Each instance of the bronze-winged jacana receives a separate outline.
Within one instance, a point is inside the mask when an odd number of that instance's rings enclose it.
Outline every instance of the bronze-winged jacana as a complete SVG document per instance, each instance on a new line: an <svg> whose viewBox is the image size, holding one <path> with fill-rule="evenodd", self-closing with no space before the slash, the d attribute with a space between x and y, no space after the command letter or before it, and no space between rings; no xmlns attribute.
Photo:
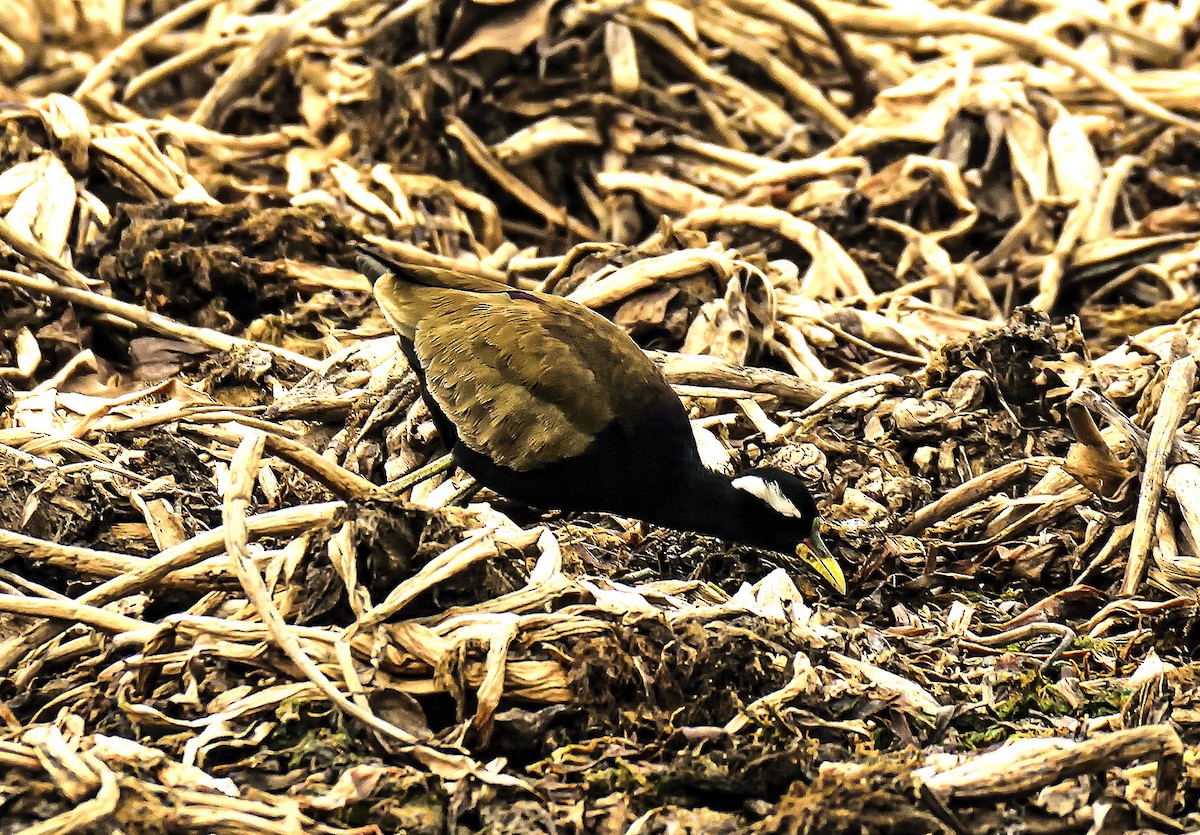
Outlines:
<svg viewBox="0 0 1200 835"><path fill-rule="evenodd" d="M684 405L644 353L622 330L596 312L562 297L520 290L496 282L444 270L399 264L363 249L358 268L373 281L376 300L397 334L438 430L459 466L492 491L536 508L572 511L603 511L800 557L841 594L847 589L843 572L820 538L816 502L799 478L774 468L756 468L731 477L704 467Z"/></svg>

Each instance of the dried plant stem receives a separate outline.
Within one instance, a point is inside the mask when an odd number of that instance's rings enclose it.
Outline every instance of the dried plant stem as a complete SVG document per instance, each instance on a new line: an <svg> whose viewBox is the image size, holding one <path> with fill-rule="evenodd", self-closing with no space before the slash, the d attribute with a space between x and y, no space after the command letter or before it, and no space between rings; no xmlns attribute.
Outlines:
<svg viewBox="0 0 1200 835"><path fill-rule="evenodd" d="M432 559L415 574L397 585L385 600L363 614L351 628L352 631L364 631L394 616L420 594L448 578L457 574L475 562L496 557L500 550L497 532L489 530L480 532L442 552ZM504 544L511 547L524 548L537 542L545 529L535 528L529 531L505 531Z"/></svg>
<svg viewBox="0 0 1200 835"><path fill-rule="evenodd" d="M0 528L0 550L7 558L18 557L35 561L43 561L47 564L62 569L72 569L83 577L108 579L136 569L145 563L145 559L115 552L99 551L94 549L65 545Z"/></svg>
<svg viewBox="0 0 1200 835"><path fill-rule="evenodd" d="M736 365L713 356L691 355L652 350L646 352L670 384L675 385L684 384L735 389L778 397L782 405L808 407L839 387L834 384L803 379L771 369Z"/></svg>
<svg viewBox="0 0 1200 835"><path fill-rule="evenodd" d="M1012 628L993 635L981 636L968 631L962 633L968 643L988 648L1003 647L1032 637L1049 634L1058 636L1059 640L1052 652L1040 663L1040 669L1045 670L1063 655L1065 651L1071 647L1077 636L1075 631L1066 625L1046 622L1039 622Z"/></svg>
<svg viewBox="0 0 1200 835"><path fill-rule="evenodd" d="M1172 468L1166 478L1166 489L1179 505L1180 512L1185 530L1190 533L1194 542L1200 542L1200 467L1188 461Z"/></svg>
<svg viewBox="0 0 1200 835"><path fill-rule="evenodd" d="M200 14L218 5L223 0L190 0L177 8L137 29L122 43L110 52L92 68L76 89L73 95L75 99L80 100L103 84L119 66L132 60L141 49L161 36Z"/></svg>
<svg viewBox="0 0 1200 835"><path fill-rule="evenodd" d="M363 500L380 493L382 489L367 479L342 467L303 444L275 433L276 425L264 422L264 426L253 431L264 430L266 450L270 453L284 459L319 482L340 498L347 500ZM233 445L237 444L251 430L243 425L241 432L198 426L184 427L189 431Z"/></svg>
<svg viewBox="0 0 1200 835"><path fill-rule="evenodd" d="M1184 409L1195 385L1197 366L1195 357L1185 356L1175 361L1171 366L1164 385L1158 410L1151 429L1129 557L1121 590L1122 595L1135 595L1144 578L1149 558L1165 480L1168 460L1176 430L1183 416Z"/></svg>
<svg viewBox="0 0 1200 835"><path fill-rule="evenodd" d="M1108 540L1101 548L1096 555L1075 580L1072 585L1082 585L1091 581L1092 576L1111 560L1116 552L1124 548L1131 539L1134 525L1131 523L1118 526L1114 528Z"/></svg>
<svg viewBox="0 0 1200 835"><path fill-rule="evenodd" d="M78 767L72 769L76 774L83 773L95 775L95 779L86 782L96 784L86 786L88 793L95 791L95 795L87 799L76 798L79 802L71 808L53 817L22 829L23 835L67 835L67 833L90 830L115 811L121 798L121 791L115 772L96 757L87 752L80 753L70 752L72 759L78 761ZM55 758L61 764L62 758Z"/></svg>
<svg viewBox="0 0 1200 835"><path fill-rule="evenodd" d="M468 478L452 495L445 500L444 507L464 506L484 488L472 478Z"/></svg>
<svg viewBox="0 0 1200 835"><path fill-rule="evenodd" d="M113 633L141 630L147 625L141 621L71 600L66 601L9 594L0 594L0 611L15 614L82 623Z"/></svg>
<svg viewBox="0 0 1200 835"><path fill-rule="evenodd" d="M928 36L975 35L991 38L1033 51L1047 58L1070 67L1112 94L1115 98L1130 109L1164 122L1184 127L1193 132L1200 132L1200 124L1160 106L1138 93L1119 77L1076 50L1023 24L987 16L928 6L898 10L856 6L847 3L825 2L821 6L836 26L844 31ZM774 0L735 0L734 6L783 21L797 14L799 8Z"/></svg>
<svg viewBox="0 0 1200 835"><path fill-rule="evenodd" d="M860 267L830 235L810 222L771 206L728 205L715 208L702 208L688 214L677 225L682 228L704 229L713 226L746 225L775 231L805 249L813 258L813 270L828 274L830 283L846 296L870 299L875 295Z"/></svg>
<svg viewBox="0 0 1200 835"><path fill-rule="evenodd" d="M1061 465L1061 459L1050 457L1035 457L1007 463L973 478L954 488L938 499L919 509L901 532L907 535L916 535L937 522L947 518L987 496L1005 489L1012 484L1031 473L1046 473L1051 467Z"/></svg>
<svg viewBox="0 0 1200 835"><path fill-rule="evenodd" d="M797 420L808 419L819 414L826 409L856 392L874 388L886 388L904 385L904 378L895 374L888 373L865 377L846 383L824 395L801 412L793 417Z"/></svg>
<svg viewBox="0 0 1200 835"><path fill-rule="evenodd" d="M224 549L225 533L222 527L203 533L165 551L136 568L120 575L82 594L77 601L93 606L102 606L161 582L171 572L184 568L221 553ZM256 535L281 534L295 532L330 519L345 506L341 501L322 504L288 508L255 516L247 522L248 530ZM0 675L6 675L31 649L51 640L63 630L60 624L52 622L40 625L25 633L0 644Z"/></svg>
<svg viewBox="0 0 1200 835"><path fill-rule="evenodd" d="M428 251L408 243L397 241L371 234L365 234L363 240L377 247L390 257L404 264L450 270L464 274L502 283L506 283L507 273L477 262L449 257Z"/></svg>
<svg viewBox="0 0 1200 835"><path fill-rule="evenodd" d="M1184 747L1176 731L1168 725L1148 725L1138 728L1118 731L1077 742L1069 739L1028 739L1022 746L1009 745L967 758L960 766L924 777L925 785L948 799L987 801L1030 793L1078 775L1110 769L1118 763L1130 763L1150 755L1159 759L1154 807L1159 812L1168 812L1182 772Z"/></svg>
<svg viewBox="0 0 1200 835"><path fill-rule="evenodd" d="M40 769L40 764L32 748L21 744L8 741L0 741L0 765L23 769L29 771Z"/></svg>
<svg viewBox="0 0 1200 835"><path fill-rule="evenodd" d="M512 196L551 223L567 229L584 240L597 240L601 237L599 233L570 215L566 210L553 205L533 189L510 172L495 156L467 124L457 117L450 117L445 128L446 134L460 140L467 154L490 177L509 192Z"/></svg>
<svg viewBox="0 0 1200 835"><path fill-rule="evenodd" d="M262 575L251 559L247 547L249 536L246 512L249 506L266 440L264 434L253 430L239 445L231 465L228 488L225 493L223 512L225 531L225 545L247 598L258 613L274 642L314 685L342 710L384 735L405 744L417 744L417 738L391 723L380 718L361 705L346 697L307 654L275 606Z"/></svg>
<svg viewBox="0 0 1200 835"><path fill-rule="evenodd" d="M57 257L46 250L40 243L14 228L6 219L0 217L0 241L12 248L15 252L34 264L41 270L52 276L60 283L76 289L85 290L89 287L89 281L79 272L61 262Z"/></svg>
<svg viewBox="0 0 1200 835"><path fill-rule="evenodd" d="M114 315L136 326L161 334L208 347L220 351L230 351L240 348L256 347L312 371L318 369L321 364L319 360L301 355L275 346L234 337L211 329L188 326L139 306L119 301L88 290L65 286L40 276L28 276L0 269L0 281L32 290L91 309Z"/></svg>
<svg viewBox="0 0 1200 835"><path fill-rule="evenodd" d="M256 38L250 35L231 35L216 40L203 43L196 47L169 59L138 74L125 87L124 94L125 100L135 99L144 90L171 76L193 67L197 67L229 53L243 48L255 42Z"/></svg>

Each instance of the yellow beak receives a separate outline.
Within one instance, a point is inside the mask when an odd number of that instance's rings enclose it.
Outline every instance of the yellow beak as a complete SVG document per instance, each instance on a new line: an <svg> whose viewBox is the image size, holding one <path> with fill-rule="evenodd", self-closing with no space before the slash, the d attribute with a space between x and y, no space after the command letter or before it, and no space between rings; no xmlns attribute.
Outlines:
<svg viewBox="0 0 1200 835"><path fill-rule="evenodd" d="M845 595L847 591L846 579L840 566L824 542L819 531L819 520L814 520L808 540L797 547L796 555L808 565L836 591L841 595Z"/></svg>

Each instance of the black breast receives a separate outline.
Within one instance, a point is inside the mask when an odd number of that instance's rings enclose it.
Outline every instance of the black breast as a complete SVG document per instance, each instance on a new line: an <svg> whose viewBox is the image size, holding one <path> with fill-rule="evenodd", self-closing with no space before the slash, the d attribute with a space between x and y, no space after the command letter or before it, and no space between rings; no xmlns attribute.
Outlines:
<svg viewBox="0 0 1200 835"><path fill-rule="evenodd" d="M616 419L599 432L583 454L520 473L503 466L457 442L452 450L457 462L479 482L500 494L537 508L579 511L603 511L653 520L657 504L673 501L681 484L702 464L683 404L674 396L646 404L639 414Z"/></svg>

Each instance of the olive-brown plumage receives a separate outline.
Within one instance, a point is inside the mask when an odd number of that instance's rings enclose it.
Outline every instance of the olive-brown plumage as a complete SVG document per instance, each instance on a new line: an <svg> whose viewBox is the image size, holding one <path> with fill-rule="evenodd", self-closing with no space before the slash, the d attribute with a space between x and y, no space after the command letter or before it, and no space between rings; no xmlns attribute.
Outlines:
<svg viewBox="0 0 1200 835"><path fill-rule="evenodd" d="M526 471L582 454L602 429L635 413L640 403L671 394L669 387L633 342L611 326L603 317L577 304L555 296L526 293L507 288L492 293L417 284L392 273L377 281L375 292L389 321L401 336L410 341L424 375L426 389L456 428L459 439L473 450L515 470ZM431 278L452 279L430 272Z"/></svg>
<svg viewBox="0 0 1200 835"><path fill-rule="evenodd" d="M442 270L398 265L370 252L360 259L360 269L375 280L374 294L418 376L424 398L457 463L487 488L535 507L610 512L801 556L836 588L845 591L844 576L817 536L815 501L797 478L773 469L752 470L732 478L704 468L684 406L648 358L626 334L599 314L561 297L519 290L496 282ZM811 539L817 556L802 544Z"/></svg>

